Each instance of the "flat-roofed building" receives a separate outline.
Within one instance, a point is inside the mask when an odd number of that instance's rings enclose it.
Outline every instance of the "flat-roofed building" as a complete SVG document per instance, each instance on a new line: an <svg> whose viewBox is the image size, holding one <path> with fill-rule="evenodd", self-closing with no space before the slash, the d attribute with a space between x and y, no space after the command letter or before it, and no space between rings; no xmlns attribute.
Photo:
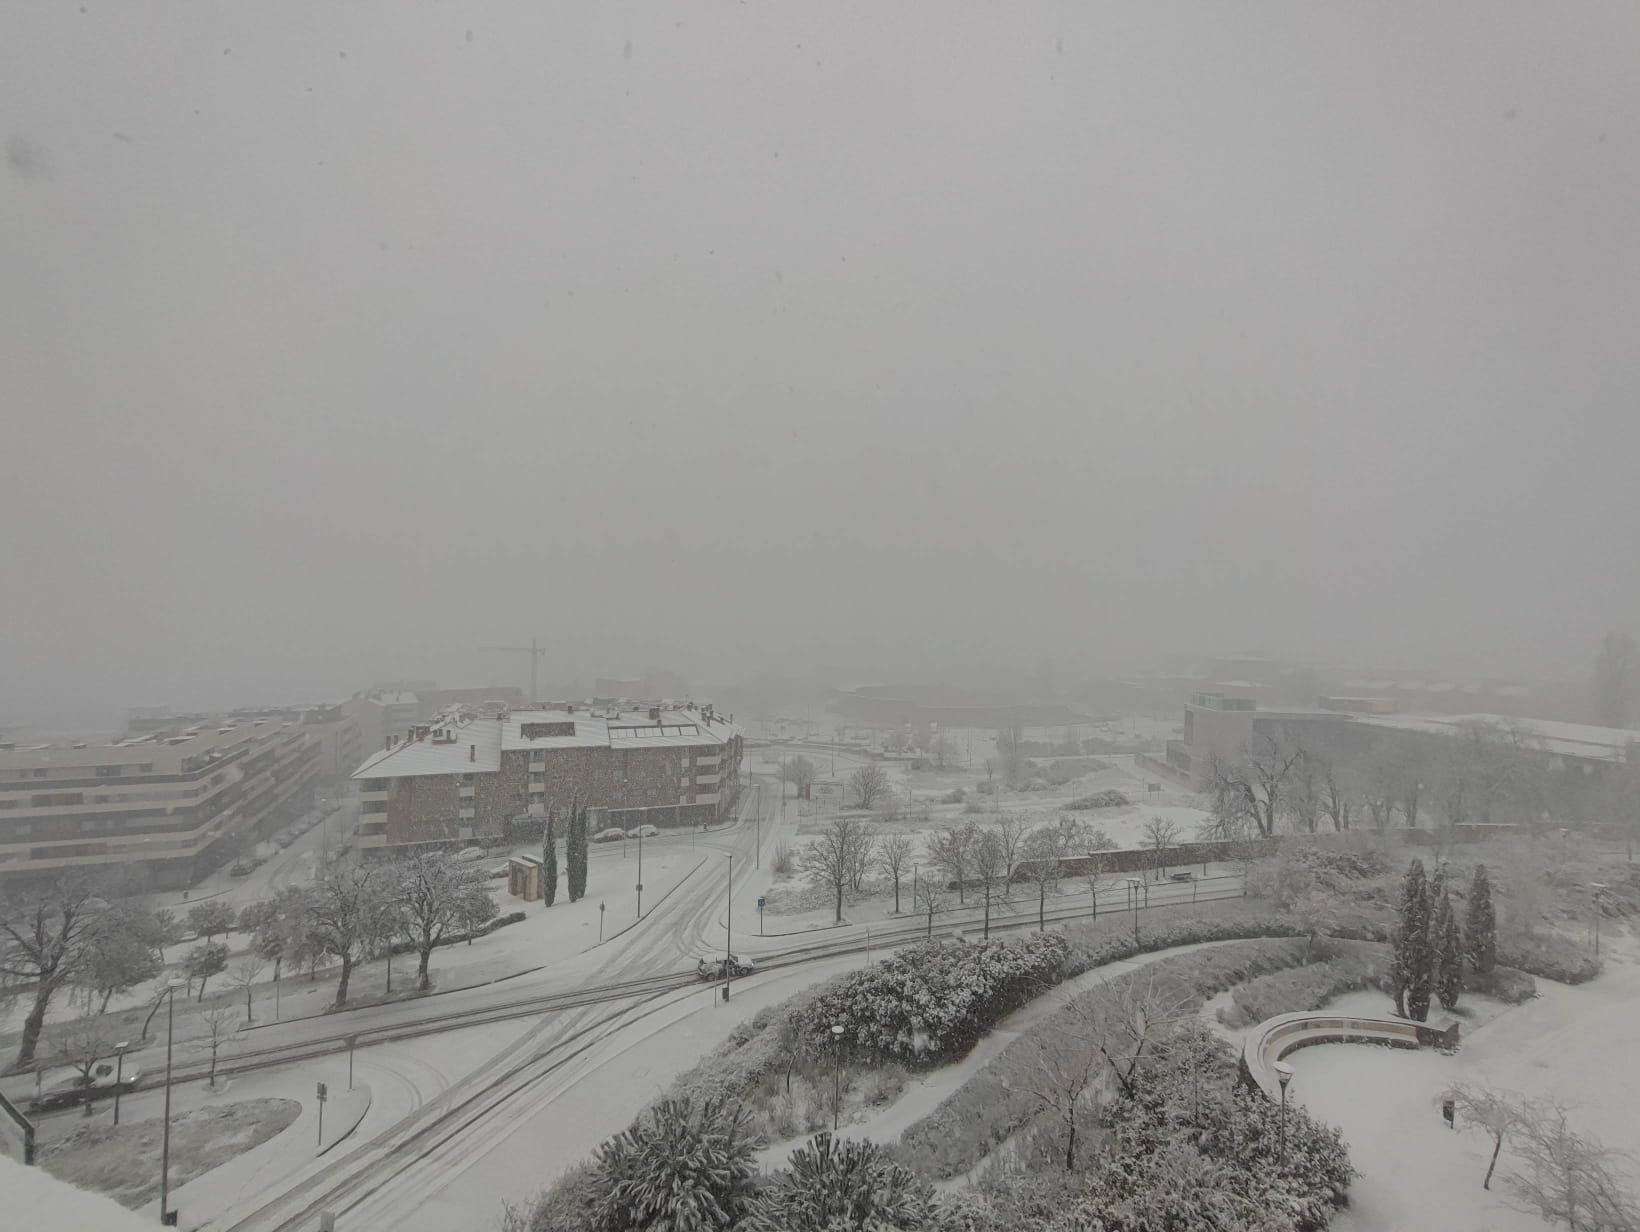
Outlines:
<svg viewBox="0 0 1640 1232"><path fill-rule="evenodd" d="M739 728L706 706L667 711L656 705L628 711L568 705L485 717L461 707L412 728L407 738L371 756L352 776L360 785L361 812L357 846L366 851L431 844L446 846L503 838L514 821L566 810L573 803L607 810L611 825L689 826L718 820L732 807L739 779L744 742Z"/></svg>
<svg viewBox="0 0 1640 1232"><path fill-rule="evenodd" d="M157 888L182 888L309 806L320 766L321 740L297 722L273 719L253 719L216 726L167 728L103 745L79 744L0 748L0 878L35 878L77 869L101 870L125 864L145 883Z"/></svg>

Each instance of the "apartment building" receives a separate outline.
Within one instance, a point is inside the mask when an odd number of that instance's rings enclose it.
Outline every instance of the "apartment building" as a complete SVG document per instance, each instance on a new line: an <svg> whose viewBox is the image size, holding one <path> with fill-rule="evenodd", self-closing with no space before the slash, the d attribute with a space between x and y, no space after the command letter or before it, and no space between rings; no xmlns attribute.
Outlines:
<svg viewBox="0 0 1640 1232"><path fill-rule="evenodd" d="M352 776L360 783L361 814L357 842L361 850L402 848L418 844L454 845L503 837L512 822L567 809L572 802L605 809L612 825L690 826L719 820L733 805L741 768L744 741L738 728L707 705L667 711L656 705L628 711L569 705L485 717L461 707L413 727L406 738L371 756Z"/></svg>
<svg viewBox="0 0 1640 1232"><path fill-rule="evenodd" d="M223 712L174 713L164 707L133 711L128 718L126 732L127 738L155 734L233 726L260 721L296 725L319 741L318 782L330 784L346 780L369 750L378 744L365 745L360 723L347 709L347 702L337 702L281 707L241 708Z"/></svg>
<svg viewBox="0 0 1640 1232"><path fill-rule="evenodd" d="M182 888L309 806L320 767L322 741L297 722L253 719L214 727L170 727L138 734L109 745L0 746L0 879L40 878L74 870L101 870L124 865L140 883L152 888Z"/></svg>

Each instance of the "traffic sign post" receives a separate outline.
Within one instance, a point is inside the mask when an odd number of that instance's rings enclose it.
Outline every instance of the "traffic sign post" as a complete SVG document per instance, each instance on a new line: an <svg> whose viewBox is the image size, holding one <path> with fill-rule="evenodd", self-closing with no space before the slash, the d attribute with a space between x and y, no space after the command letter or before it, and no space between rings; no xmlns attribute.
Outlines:
<svg viewBox="0 0 1640 1232"><path fill-rule="evenodd" d="M606 903L601 900L599 910L600 910L599 925L599 942L601 945L604 935L604 915L606 907Z"/></svg>
<svg viewBox="0 0 1640 1232"><path fill-rule="evenodd" d="M323 1082L317 1082L318 1117L318 1145L322 1147L323 1141L323 1129L322 1131L324 1105L327 1099L327 1085Z"/></svg>
<svg viewBox="0 0 1640 1232"><path fill-rule="evenodd" d="M765 897L760 895L757 900L757 907L759 914L759 924L760 936L764 935L764 911L766 903Z"/></svg>

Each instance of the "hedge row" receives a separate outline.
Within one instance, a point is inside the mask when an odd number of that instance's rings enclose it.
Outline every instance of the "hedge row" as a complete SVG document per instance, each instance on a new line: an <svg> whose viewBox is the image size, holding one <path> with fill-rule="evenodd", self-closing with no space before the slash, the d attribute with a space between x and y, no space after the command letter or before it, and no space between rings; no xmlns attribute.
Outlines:
<svg viewBox="0 0 1640 1232"><path fill-rule="evenodd" d="M882 962L848 974L837 986L816 1000L804 1016L812 1037L826 1043L839 1025L845 1042L878 1054L924 1065L939 1065L965 1053L998 1019L1057 983L1068 952L1066 941L1058 934L1038 933L1017 941L990 941L974 944L929 941L903 948Z"/></svg>

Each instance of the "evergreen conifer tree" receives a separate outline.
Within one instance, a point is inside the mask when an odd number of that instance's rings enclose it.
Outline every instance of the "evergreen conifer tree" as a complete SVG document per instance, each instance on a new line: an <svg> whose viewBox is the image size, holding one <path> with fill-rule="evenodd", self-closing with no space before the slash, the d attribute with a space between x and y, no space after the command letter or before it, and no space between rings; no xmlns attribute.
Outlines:
<svg viewBox="0 0 1640 1232"><path fill-rule="evenodd" d="M570 901L575 902L584 896L587 874L587 809L583 806L572 808L566 847L568 891Z"/></svg>
<svg viewBox="0 0 1640 1232"><path fill-rule="evenodd" d="M549 907L554 904L557 890L558 872L555 817L549 805L546 822L543 852L543 905Z"/></svg>
<svg viewBox="0 0 1640 1232"><path fill-rule="evenodd" d="M1496 921L1487 871L1484 865L1477 865L1469 894L1464 931L1464 948L1474 971L1483 976L1491 973L1496 963Z"/></svg>
<svg viewBox="0 0 1640 1232"><path fill-rule="evenodd" d="M1431 917L1428 885L1422 860L1412 859L1404 880L1399 927L1393 948L1392 967L1397 1014L1423 1021L1427 1016L1433 977L1430 938Z"/></svg>
<svg viewBox="0 0 1640 1232"><path fill-rule="evenodd" d="M1464 964L1463 943L1456 915L1444 883L1437 903L1431 938L1435 968L1435 992L1443 1009L1451 1012L1457 1005L1464 983Z"/></svg>

